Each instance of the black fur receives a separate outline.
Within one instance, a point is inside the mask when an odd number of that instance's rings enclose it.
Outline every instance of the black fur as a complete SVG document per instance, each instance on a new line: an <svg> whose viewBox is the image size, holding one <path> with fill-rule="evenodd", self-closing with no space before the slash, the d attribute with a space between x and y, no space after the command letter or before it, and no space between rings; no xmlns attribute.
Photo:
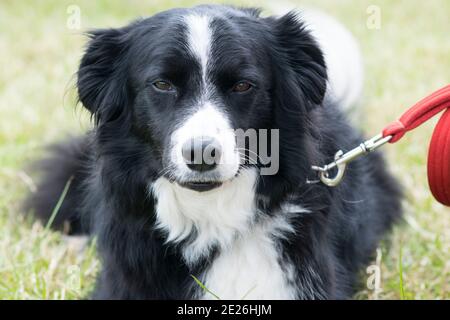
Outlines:
<svg viewBox="0 0 450 320"><path fill-rule="evenodd" d="M320 184L305 184L306 179L311 176L310 165L328 163L338 149L350 149L363 139L347 123L337 107L323 100L326 88L326 68L321 51L295 15L289 14L281 18L260 18L257 10L244 11L224 6L202 6L197 8L172 10L133 23L125 28L94 31L78 72L78 89L80 101L96 118L96 128L84 137L72 140L55 148L50 158L44 161L46 175L26 204L43 220L47 220L69 177L74 176L74 181L53 226L61 228L65 220L71 223L71 233L92 233L98 237L99 253L104 264L93 297L113 299L173 299L196 298L198 291L189 274L202 274L214 259L214 254L189 267L183 262L179 246L164 243L164 234L155 229L154 198L148 191L148 185L159 177L166 164L168 138L177 118L192 101L198 80L186 78L199 67L181 52L185 35L178 18L192 12L208 12L216 16L212 27L218 40L213 49L217 73L216 86L225 87L234 81L241 59L253 68L249 71L259 86L251 94L237 98L227 96L226 91L217 94L226 102L235 128L280 128L280 170L275 176L262 176L256 193L266 200L258 204L264 213L273 214L283 201L292 201L309 209L312 213L298 213L293 223L298 233L287 240L279 240L282 250L280 265L290 260L296 268L295 286L299 289L298 298L350 298L356 288L358 271L368 262L381 239L401 215L400 192L396 182L386 171L384 162L378 152L351 164L342 183L334 189ZM160 72L164 65L166 74L177 87L184 88L184 92L172 97L154 93L148 81L153 74Z"/></svg>

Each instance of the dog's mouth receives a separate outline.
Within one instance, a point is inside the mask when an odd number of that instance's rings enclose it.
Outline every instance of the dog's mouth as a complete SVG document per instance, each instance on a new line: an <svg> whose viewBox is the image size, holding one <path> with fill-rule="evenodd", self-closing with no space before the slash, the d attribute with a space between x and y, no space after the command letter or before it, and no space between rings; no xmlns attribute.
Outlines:
<svg viewBox="0 0 450 320"><path fill-rule="evenodd" d="M187 179L180 180L168 177L167 178L173 183L175 183L184 188L199 192L204 192L216 189L220 187L225 184L229 183L241 173L241 167L231 178L225 179L216 175L212 176L199 178L194 176L192 176Z"/></svg>
<svg viewBox="0 0 450 320"><path fill-rule="evenodd" d="M221 186L223 182L215 181L206 181L202 182L198 181L188 181L190 182L177 183L181 186L198 192L203 192L212 190Z"/></svg>

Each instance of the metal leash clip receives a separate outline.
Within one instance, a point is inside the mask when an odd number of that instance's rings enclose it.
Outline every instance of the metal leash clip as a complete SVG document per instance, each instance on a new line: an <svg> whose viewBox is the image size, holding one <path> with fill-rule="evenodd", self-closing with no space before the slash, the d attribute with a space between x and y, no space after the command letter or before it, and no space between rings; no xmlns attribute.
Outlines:
<svg viewBox="0 0 450 320"><path fill-rule="evenodd" d="M333 187L337 186L341 181L343 177L348 163L354 160L375 150L381 146L387 143L393 136L389 136L383 137L381 133L362 143L357 147L345 153L340 149L335 155L334 161L322 167L318 166L311 166L312 170L317 171L318 175L321 182L328 186ZM329 171L337 167L337 172L334 177L330 177ZM316 183L320 181L316 180L313 181L307 180L307 183Z"/></svg>

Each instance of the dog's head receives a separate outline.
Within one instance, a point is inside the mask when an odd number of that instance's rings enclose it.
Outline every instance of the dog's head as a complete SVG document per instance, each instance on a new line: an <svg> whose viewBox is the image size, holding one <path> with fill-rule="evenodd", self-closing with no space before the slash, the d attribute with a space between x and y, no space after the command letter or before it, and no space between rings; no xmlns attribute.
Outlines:
<svg viewBox="0 0 450 320"><path fill-rule="evenodd" d="M242 161L242 154L259 157L259 148L248 153L248 140L241 149L236 132L247 132L254 129L258 139L259 129L280 129L280 158L285 153L296 153L296 149L301 148L301 139L310 108L321 104L326 88L326 71L321 51L294 13L278 18L261 18L257 10L239 9L222 6L201 6L190 9L173 9L133 23L123 28L93 31L78 73L78 88L80 101L96 118L99 144L108 144L128 158L139 155L145 159L133 163L148 166L152 175L163 175L183 186L200 191L209 190L237 176L241 167L247 165L262 166L259 162ZM300 152L294 161L302 161Z"/></svg>

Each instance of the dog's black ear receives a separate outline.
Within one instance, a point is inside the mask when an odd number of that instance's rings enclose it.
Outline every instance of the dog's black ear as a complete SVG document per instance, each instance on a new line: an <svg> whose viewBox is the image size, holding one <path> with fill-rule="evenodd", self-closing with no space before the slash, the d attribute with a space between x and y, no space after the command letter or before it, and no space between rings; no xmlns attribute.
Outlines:
<svg viewBox="0 0 450 320"><path fill-rule="evenodd" d="M303 93L304 97L309 100L312 104L318 105L322 103L325 94L327 82L327 76L326 67L322 51L308 30L305 29L305 25L301 22L299 17L295 12L291 12L281 17L273 20L275 36L277 43L277 59L284 59L287 64L295 73L296 80Z"/></svg>
<svg viewBox="0 0 450 320"><path fill-rule="evenodd" d="M102 29L89 32L90 41L80 64L77 76L77 83L79 99L82 103L93 115L97 123L102 122L107 122L117 118L124 110L127 104L128 98L125 71L126 55L129 44L129 38L127 29L124 28L120 29Z"/></svg>

